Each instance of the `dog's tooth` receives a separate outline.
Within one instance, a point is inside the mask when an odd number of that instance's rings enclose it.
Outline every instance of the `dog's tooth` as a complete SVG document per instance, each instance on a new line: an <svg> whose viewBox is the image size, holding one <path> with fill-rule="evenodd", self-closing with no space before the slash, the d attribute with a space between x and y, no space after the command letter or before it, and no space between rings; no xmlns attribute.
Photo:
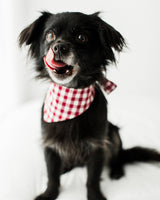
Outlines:
<svg viewBox="0 0 160 200"><path fill-rule="evenodd" d="M52 71L55 73L57 73L57 70L55 69Z"/></svg>
<svg viewBox="0 0 160 200"><path fill-rule="evenodd" d="M66 72L67 75L72 75L72 70L67 69Z"/></svg>

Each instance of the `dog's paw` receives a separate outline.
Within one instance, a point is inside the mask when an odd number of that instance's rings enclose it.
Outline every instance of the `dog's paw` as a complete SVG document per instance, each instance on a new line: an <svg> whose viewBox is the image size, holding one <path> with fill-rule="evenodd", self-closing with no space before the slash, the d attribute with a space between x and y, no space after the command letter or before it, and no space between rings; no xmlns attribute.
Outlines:
<svg viewBox="0 0 160 200"><path fill-rule="evenodd" d="M38 196L33 200L55 200L55 198L51 196L47 196L43 194L42 194Z"/></svg>
<svg viewBox="0 0 160 200"><path fill-rule="evenodd" d="M57 198L58 194L54 193L56 194L46 193L46 192L36 197L34 200L55 200Z"/></svg>
<svg viewBox="0 0 160 200"><path fill-rule="evenodd" d="M119 179L125 175L124 172L124 170L122 169L112 169L110 172L110 178L113 179Z"/></svg>
<svg viewBox="0 0 160 200"><path fill-rule="evenodd" d="M51 197L47 197L43 195L41 195L37 196L34 200L52 200Z"/></svg>
<svg viewBox="0 0 160 200"><path fill-rule="evenodd" d="M89 195L88 198L88 200L108 200L102 195Z"/></svg>
<svg viewBox="0 0 160 200"><path fill-rule="evenodd" d="M92 191L94 192L89 192L88 195L88 200L107 200L99 190L98 192Z"/></svg>
<svg viewBox="0 0 160 200"><path fill-rule="evenodd" d="M52 200L52 197L46 196L42 194L42 195L37 196L34 200Z"/></svg>

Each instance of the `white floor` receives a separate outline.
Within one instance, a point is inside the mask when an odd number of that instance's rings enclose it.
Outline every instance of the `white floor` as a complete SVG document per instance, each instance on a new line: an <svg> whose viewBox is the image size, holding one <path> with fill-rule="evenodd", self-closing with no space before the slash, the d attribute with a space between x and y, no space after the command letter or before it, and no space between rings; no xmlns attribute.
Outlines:
<svg viewBox="0 0 160 200"><path fill-rule="evenodd" d="M46 179L46 173L40 136L40 112L41 102L32 102L18 108L10 113L0 124L0 199L7 200L33 200L34 197L45 189ZM109 99L109 119L121 127L121 135L125 148L137 145L152 147L160 150L160 130L159 101L156 99L136 98L126 97L117 101L113 97L111 103ZM107 173L107 169L104 169L102 176L101 188L108 200L160 200L160 164L145 164L139 163L131 166L126 166L126 176L117 181L110 180ZM57 200L86 200L86 189L85 185L86 181L86 167L82 168L77 168L66 174L61 177L61 192Z"/></svg>

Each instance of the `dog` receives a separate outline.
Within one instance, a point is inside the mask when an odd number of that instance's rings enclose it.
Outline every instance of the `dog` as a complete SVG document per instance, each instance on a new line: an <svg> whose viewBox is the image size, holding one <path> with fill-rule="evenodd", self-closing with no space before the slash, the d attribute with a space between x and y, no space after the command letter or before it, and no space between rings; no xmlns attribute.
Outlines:
<svg viewBox="0 0 160 200"><path fill-rule="evenodd" d="M155 150L141 147L135 147L128 149L123 149L122 143L119 133L119 128L107 120L107 101L104 95L105 84L108 83L111 87L115 84L106 80L105 75L107 72L107 66L111 63L116 63L115 52L121 52L126 45L125 39L117 30L100 18L98 12L90 15L76 12L67 12L55 14L47 12L42 12L40 17L22 31L19 37L19 45L29 45L29 51L30 55L35 61L35 68L38 73L37 77L50 80L50 87L42 107L42 115L41 119L43 144L48 176L48 180L47 187L44 193L35 198L35 200L53 200L58 197L60 184L60 175L78 166L86 166L88 175L86 184L88 200L106 200L100 189L100 178L103 167L107 164L110 170L110 177L114 179L118 179L124 175L123 165L139 161L145 162L160 161L160 153Z"/></svg>

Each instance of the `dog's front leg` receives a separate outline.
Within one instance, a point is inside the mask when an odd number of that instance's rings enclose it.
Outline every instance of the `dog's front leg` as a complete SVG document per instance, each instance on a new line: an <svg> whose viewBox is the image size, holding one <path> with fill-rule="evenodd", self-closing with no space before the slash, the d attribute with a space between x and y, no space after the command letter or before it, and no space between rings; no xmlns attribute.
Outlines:
<svg viewBox="0 0 160 200"><path fill-rule="evenodd" d="M91 153L91 154L87 164L88 175L87 184L87 190L88 200L106 200L106 199L103 195L100 189L100 178L103 167L104 161L104 153L102 149L98 149Z"/></svg>
<svg viewBox="0 0 160 200"><path fill-rule="evenodd" d="M45 151L45 158L47 167L48 177L48 182L46 191L35 199L36 200L52 200L56 199L59 193L60 179L61 161L61 160L58 154L51 149L50 148L46 148Z"/></svg>

